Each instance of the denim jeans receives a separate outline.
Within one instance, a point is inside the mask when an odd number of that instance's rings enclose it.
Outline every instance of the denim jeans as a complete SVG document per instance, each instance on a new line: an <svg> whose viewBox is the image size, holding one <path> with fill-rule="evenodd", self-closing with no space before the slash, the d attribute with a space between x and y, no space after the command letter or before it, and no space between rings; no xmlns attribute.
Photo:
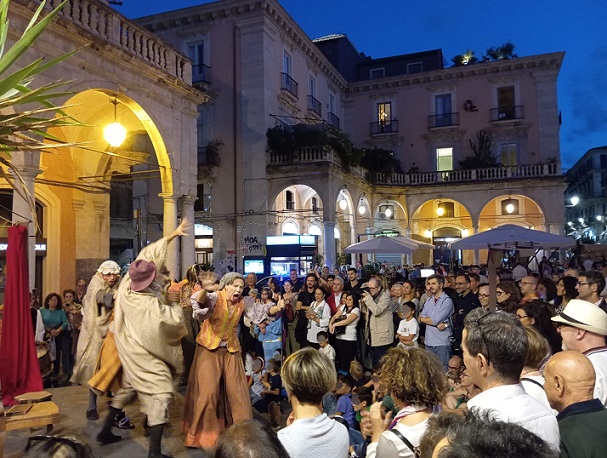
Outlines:
<svg viewBox="0 0 607 458"><path fill-rule="evenodd" d="M431 346L425 345L425 349L436 355L439 359L443 365L445 372L448 367L448 362L451 356L451 345L443 346Z"/></svg>

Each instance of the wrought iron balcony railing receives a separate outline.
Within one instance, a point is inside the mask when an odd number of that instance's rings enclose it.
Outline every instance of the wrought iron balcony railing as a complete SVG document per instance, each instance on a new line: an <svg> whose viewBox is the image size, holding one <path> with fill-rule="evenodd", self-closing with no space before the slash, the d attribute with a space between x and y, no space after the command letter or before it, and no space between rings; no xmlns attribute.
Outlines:
<svg viewBox="0 0 607 458"><path fill-rule="evenodd" d="M502 107L494 108L490 110L490 118L492 122L495 122L513 120L524 119L524 105L514 106Z"/></svg>
<svg viewBox="0 0 607 458"><path fill-rule="evenodd" d="M327 123L331 126L336 127L334 128L340 129L340 118L330 111L327 116Z"/></svg>
<svg viewBox="0 0 607 458"><path fill-rule="evenodd" d="M321 116L321 102L313 96L312 95L308 95L308 110L312 111Z"/></svg>
<svg viewBox="0 0 607 458"><path fill-rule="evenodd" d="M393 120L374 122L370 122L370 135L378 135L391 133L395 133L399 132L399 121L396 119L391 119Z"/></svg>
<svg viewBox="0 0 607 458"><path fill-rule="evenodd" d="M281 89L287 91L293 95L294 97L298 98L298 83L288 74L283 72L281 75Z"/></svg>
<svg viewBox="0 0 607 458"><path fill-rule="evenodd" d="M211 67L204 64L192 65L192 84L198 84L202 83L211 84Z"/></svg>
<svg viewBox="0 0 607 458"><path fill-rule="evenodd" d="M428 128L438 128L443 127L458 126L460 123L460 119L459 112L455 112L451 113L446 113L428 116Z"/></svg>

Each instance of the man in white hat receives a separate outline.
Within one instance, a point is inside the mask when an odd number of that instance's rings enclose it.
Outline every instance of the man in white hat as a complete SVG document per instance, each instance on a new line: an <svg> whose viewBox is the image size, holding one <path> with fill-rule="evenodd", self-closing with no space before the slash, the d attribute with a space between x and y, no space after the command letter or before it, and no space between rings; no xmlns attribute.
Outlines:
<svg viewBox="0 0 607 458"><path fill-rule="evenodd" d="M83 301L83 306L82 310L83 318L80 334L77 345L76 362L71 380L74 383L86 385L93 375L104 338L107 333L111 315L114 304L113 297L118 288L120 277L120 267L116 262L109 260L101 264L92 278ZM99 418L97 410L97 395L91 390L89 394L89 403L86 413L87 420L95 420Z"/></svg>
<svg viewBox="0 0 607 458"><path fill-rule="evenodd" d="M551 319L559 324L558 329L563 341L563 350L577 351L587 356L590 360L596 372L596 378L594 392L594 397L599 399L607 407L607 347L604 342L607 334L607 313L597 307L593 303L578 299L573 299L567 305L563 311Z"/></svg>

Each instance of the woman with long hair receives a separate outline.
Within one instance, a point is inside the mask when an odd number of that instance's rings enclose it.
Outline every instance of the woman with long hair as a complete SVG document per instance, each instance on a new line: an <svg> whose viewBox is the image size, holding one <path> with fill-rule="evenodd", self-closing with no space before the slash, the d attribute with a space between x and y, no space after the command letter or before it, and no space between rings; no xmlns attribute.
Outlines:
<svg viewBox="0 0 607 458"><path fill-rule="evenodd" d="M533 301L521 305L515 312L523 326L533 326L547 341L550 347L551 355L562 350L562 338L554 326L551 320L551 315L545 304L540 301Z"/></svg>
<svg viewBox="0 0 607 458"><path fill-rule="evenodd" d="M557 296L556 286L552 279L548 277L544 277L539 283L537 287L537 291L540 298L543 301L550 304L554 304L554 301Z"/></svg>
<svg viewBox="0 0 607 458"><path fill-rule="evenodd" d="M356 358L357 340L357 326L360 316L360 311L358 303L358 297L348 292L343 292L342 297L343 305L340 306L337 312L331 319L329 325L329 332L336 335L335 346L336 344L336 352L339 362L339 370L343 373L348 373L351 361Z"/></svg>
<svg viewBox="0 0 607 458"><path fill-rule="evenodd" d="M555 301L555 312L560 313L565 307L569 302L569 301L578 297L577 284L577 278L565 276L565 277L560 278L556 285L556 291L557 297Z"/></svg>
<svg viewBox="0 0 607 458"><path fill-rule="evenodd" d="M519 289L515 282L511 281L504 281L497 284L496 289L496 293L497 309L510 313L514 313L518 307L521 300L521 294Z"/></svg>
<svg viewBox="0 0 607 458"><path fill-rule="evenodd" d="M410 302L414 302L417 309L419 305L419 300L416 294L415 286L413 282L409 280L402 281L401 295L402 299L401 303Z"/></svg>
<svg viewBox="0 0 607 458"><path fill-rule="evenodd" d="M310 309L306 312L306 316L308 319L308 326L307 339L310 345L318 350L319 346L317 335L320 331L328 331L329 324L331 317L330 307L325 300L325 292L320 286L315 289L314 296L315 300L310 305Z"/></svg>
<svg viewBox="0 0 607 458"><path fill-rule="evenodd" d="M186 272L185 279L180 283L179 290L180 303L184 314L185 323L188 334L181 339L181 343L184 359L184 371L182 379L182 384L186 384L189 377L189 372L193 361L196 348L196 337L200 329L200 323L192 318L192 313L191 296L197 291L201 290L200 282L200 278L204 278L208 275L209 279L214 278L214 274L204 272L200 265L194 263Z"/></svg>

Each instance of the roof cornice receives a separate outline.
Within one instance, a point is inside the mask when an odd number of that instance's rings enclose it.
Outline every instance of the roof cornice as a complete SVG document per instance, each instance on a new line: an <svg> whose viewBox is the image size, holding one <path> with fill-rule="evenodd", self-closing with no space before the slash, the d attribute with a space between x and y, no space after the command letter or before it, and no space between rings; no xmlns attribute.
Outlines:
<svg viewBox="0 0 607 458"><path fill-rule="evenodd" d="M418 84L446 83L459 79L480 76L500 76L510 73L524 71L534 72L551 71L558 73L563 61L565 52L550 53L518 58L493 62L480 63L464 66L460 66L408 75L402 75L386 78L349 83L348 92L364 92L372 90L392 88L403 86L410 86Z"/></svg>

